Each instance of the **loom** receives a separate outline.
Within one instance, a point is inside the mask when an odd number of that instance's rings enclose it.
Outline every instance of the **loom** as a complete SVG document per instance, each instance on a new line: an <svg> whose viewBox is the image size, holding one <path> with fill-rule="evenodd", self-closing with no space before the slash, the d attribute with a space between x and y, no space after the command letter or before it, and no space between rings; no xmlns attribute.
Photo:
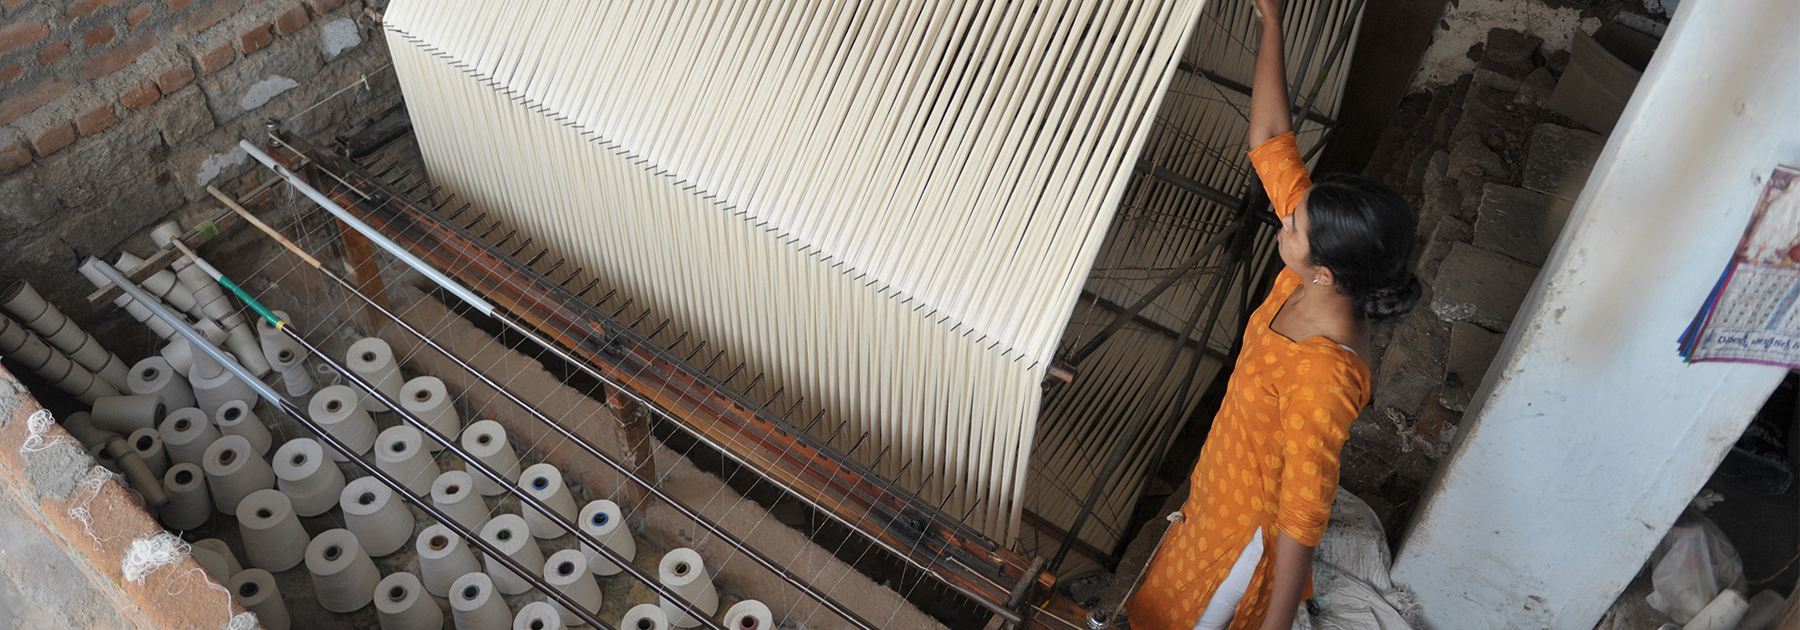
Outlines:
<svg viewBox="0 0 1800 630"><path fill-rule="evenodd" d="M349 225L344 244L353 260L370 241L453 296L764 478L1011 624L1055 628L1086 627L1088 612L1053 589L1059 577L1109 563L1145 481L1228 356L1274 242L1258 225L1242 139L1255 25L1248 2L893 3L795 7L765 3L394 1L383 24L433 188L408 187L284 133L244 148ZM1361 6L1319 1L1294 5L1286 18L1304 52L1292 70L1304 93L1295 123L1310 158L1327 137ZM775 562L746 549L759 563L856 627L874 627ZM327 275L403 326L379 301L379 277ZM654 493L654 484L618 455L559 431ZM393 408L403 407L353 375L348 379ZM190 329L176 328L200 350L218 350ZM735 539L688 511L709 532ZM1072 547L1084 560L1062 568Z"/></svg>

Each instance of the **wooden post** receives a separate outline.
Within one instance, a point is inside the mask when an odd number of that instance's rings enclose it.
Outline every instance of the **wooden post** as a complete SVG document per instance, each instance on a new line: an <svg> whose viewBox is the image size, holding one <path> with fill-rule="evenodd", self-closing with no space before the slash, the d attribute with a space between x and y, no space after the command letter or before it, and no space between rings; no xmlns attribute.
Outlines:
<svg viewBox="0 0 1800 630"><path fill-rule="evenodd" d="M384 284L374 254L373 244L368 238L340 220L336 221L345 250L345 255L350 278L360 292L374 300L384 310L389 308ZM386 319L377 310L364 307L360 302L351 301L361 314L366 334L375 335L386 325Z"/></svg>
<svg viewBox="0 0 1800 630"><path fill-rule="evenodd" d="M615 391L607 397L607 405L614 413L618 420L615 430L623 451L621 455L639 477L655 482L657 478L654 456L654 447L648 426L649 410L635 400L622 396ZM627 490L633 503L641 503L649 497L647 491L634 484L627 484Z"/></svg>

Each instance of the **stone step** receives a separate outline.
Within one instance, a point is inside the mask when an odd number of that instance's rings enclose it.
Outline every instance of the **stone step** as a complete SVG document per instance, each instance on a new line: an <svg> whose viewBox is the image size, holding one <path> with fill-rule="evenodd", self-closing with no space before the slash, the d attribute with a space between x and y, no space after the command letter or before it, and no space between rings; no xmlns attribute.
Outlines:
<svg viewBox="0 0 1800 630"><path fill-rule="evenodd" d="M1439 392L1438 402L1445 408L1459 413L1466 412L1468 405L1497 354L1504 336L1465 322L1458 322L1452 325L1450 345L1445 368L1445 381Z"/></svg>
<svg viewBox="0 0 1800 630"><path fill-rule="evenodd" d="M1498 253L1457 242L1440 265L1432 287L1431 312L1441 319L1452 322L1468 322L1496 332L1504 332L1510 326L1513 317L1536 278L1539 269Z"/></svg>
<svg viewBox="0 0 1800 630"><path fill-rule="evenodd" d="M1474 246L1496 252L1534 266L1542 266L1559 235L1573 205L1572 201L1532 190L1489 183L1483 189L1472 242Z"/></svg>
<svg viewBox="0 0 1800 630"><path fill-rule="evenodd" d="M1576 198L1584 185L1605 143L1605 136L1548 123L1540 123L1532 129L1521 185L1525 188L1572 201Z"/></svg>

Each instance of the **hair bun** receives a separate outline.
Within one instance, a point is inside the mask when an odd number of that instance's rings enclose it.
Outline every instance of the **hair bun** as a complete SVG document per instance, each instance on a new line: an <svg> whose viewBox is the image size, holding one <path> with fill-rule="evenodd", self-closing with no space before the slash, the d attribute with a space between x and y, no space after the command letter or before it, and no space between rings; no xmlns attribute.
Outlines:
<svg viewBox="0 0 1800 630"><path fill-rule="evenodd" d="M1414 273L1407 272L1402 280L1389 286L1374 290L1356 300L1359 309L1372 320L1381 320L1409 312L1414 306L1422 293L1422 285Z"/></svg>

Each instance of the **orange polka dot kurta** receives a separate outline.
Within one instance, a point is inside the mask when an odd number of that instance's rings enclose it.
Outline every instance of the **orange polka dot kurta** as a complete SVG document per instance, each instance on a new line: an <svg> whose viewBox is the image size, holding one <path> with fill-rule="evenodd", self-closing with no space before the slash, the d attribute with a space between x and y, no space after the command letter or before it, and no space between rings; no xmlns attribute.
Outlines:
<svg viewBox="0 0 1800 630"><path fill-rule="evenodd" d="M1234 630L1260 627L1268 604L1278 531L1310 547L1318 544L1326 528L1337 485L1340 453L1351 423L1370 397L1370 373L1365 363L1348 350L1321 336L1295 342L1270 329L1270 323L1301 281L1292 270L1282 270L1266 299L1248 320L1242 349L1190 482L1190 494L1182 509L1186 522L1172 525L1129 606L1129 622L1135 630L1191 630L1254 532L1261 528L1265 551L1230 626ZM1311 183L1291 132L1265 142L1249 154L1278 215L1291 214Z"/></svg>

